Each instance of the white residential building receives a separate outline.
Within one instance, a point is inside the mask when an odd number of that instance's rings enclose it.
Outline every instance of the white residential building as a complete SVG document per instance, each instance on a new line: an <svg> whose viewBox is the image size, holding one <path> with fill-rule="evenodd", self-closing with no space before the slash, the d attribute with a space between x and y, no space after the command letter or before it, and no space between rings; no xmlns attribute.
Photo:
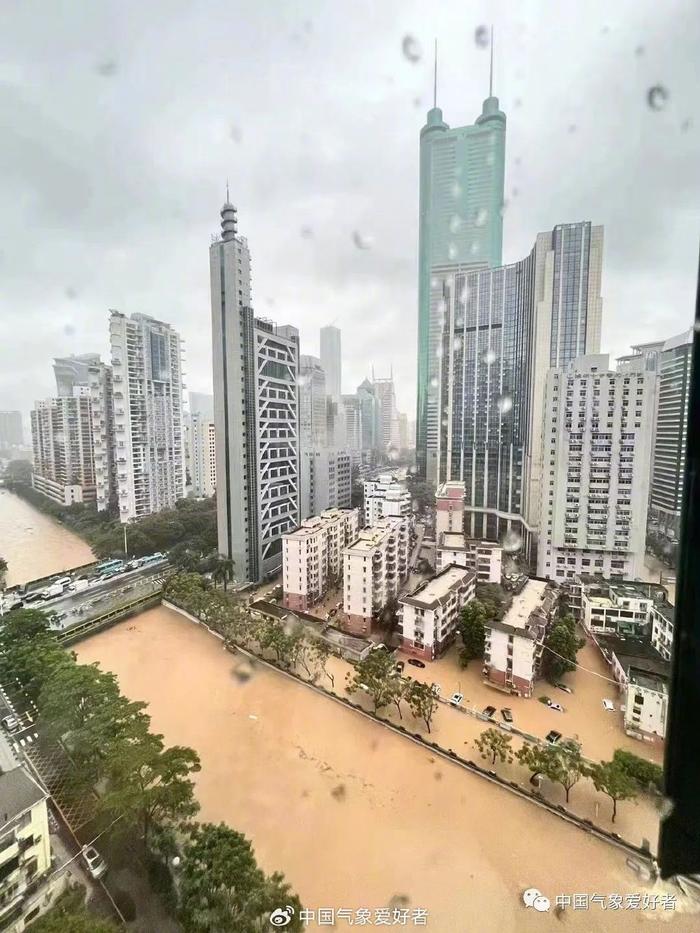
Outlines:
<svg viewBox="0 0 700 933"><path fill-rule="evenodd" d="M392 446L398 446L398 424L394 384L392 372L389 378L373 379L373 385L374 393L378 403L378 448L384 452Z"/></svg>
<svg viewBox="0 0 700 933"><path fill-rule="evenodd" d="M258 582L278 572L282 564L282 536L299 524L298 376L299 336L296 328L253 317L250 288L250 257L247 241L236 233L236 210L227 200L221 211L221 234L210 245L210 276L212 315L213 378L217 453L216 457L218 550L235 561L235 579Z"/></svg>
<svg viewBox="0 0 700 933"><path fill-rule="evenodd" d="M596 634L616 634L624 636L640 636L650 629L650 611L654 604L654 599L650 588L635 583L599 581L581 584L581 606L580 619L585 629Z"/></svg>
<svg viewBox="0 0 700 933"><path fill-rule="evenodd" d="M460 481L450 481L442 484L436 491L436 506L435 529L436 538L439 540L441 533L462 533L464 529L464 514L465 484Z"/></svg>
<svg viewBox="0 0 700 933"><path fill-rule="evenodd" d="M198 412L192 412L187 417L186 422L188 461L192 493L196 497L210 497L214 495L216 488L216 433L214 420L203 416Z"/></svg>
<svg viewBox="0 0 700 933"><path fill-rule="evenodd" d="M502 548L500 543L470 539L460 532L444 532L439 535L436 551L436 570L439 572L450 565L454 565L468 569L474 572L479 583L496 583L500 584L502 575Z"/></svg>
<svg viewBox="0 0 700 933"><path fill-rule="evenodd" d="M373 526L380 518L399 517L410 517L412 513L412 505L410 493L394 474L386 473L378 476L372 480L367 480L363 482L364 500L364 521L366 526Z"/></svg>
<svg viewBox="0 0 700 933"><path fill-rule="evenodd" d="M372 622L391 599L398 596L400 585L408 575L409 521L405 518L382 518L373 526L362 530L353 544L345 548L343 553L344 569L344 581L343 606L348 628L352 633L366 635L371 631Z"/></svg>
<svg viewBox="0 0 700 933"><path fill-rule="evenodd" d="M663 659L670 662L672 655L672 648L674 636L674 619L675 611L673 606L664 600L654 602L650 609L651 635L651 643Z"/></svg>
<svg viewBox="0 0 700 933"><path fill-rule="evenodd" d="M435 576L419 585L418 589L399 599L402 640L402 649L408 653L431 661L441 655L454 639L462 609L475 595L476 576L472 571L451 564Z"/></svg>
<svg viewBox="0 0 700 933"><path fill-rule="evenodd" d="M350 508L352 496L352 460L350 452L323 448L302 448L300 455L300 511L302 520L310 516L319 514L326 509L337 508Z"/></svg>
<svg viewBox="0 0 700 933"><path fill-rule="evenodd" d="M182 347L178 333L168 324L142 314L125 315L113 309L110 313L110 337L112 364L112 385L118 501L120 520L124 522L175 506L176 501L185 496L185 437L183 407Z"/></svg>
<svg viewBox="0 0 700 933"><path fill-rule="evenodd" d="M608 355L592 355L578 358L565 369L551 369L547 376L545 392L542 471L541 476L542 503L538 555L538 575L562 582L579 574L593 573L620 579L634 579L643 576L656 383L655 374L646 370L640 360L637 370L610 371Z"/></svg>
<svg viewBox="0 0 700 933"><path fill-rule="evenodd" d="M96 495L93 444L93 431L90 392L89 387L76 385L72 395L37 401L31 413L31 426L34 462L32 485L39 492L61 505L95 501Z"/></svg>
<svg viewBox="0 0 700 933"><path fill-rule="evenodd" d="M98 511L117 508L117 484L115 454L115 441L113 403L113 387L111 367L98 360L89 364L87 373L91 403L92 433L96 494L96 504Z"/></svg>
<svg viewBox="0 0 700 933"><path fill-rule="evenodd" d="M510 693L530 698L539 672L547 626L554 616L556 605L556 592L552 585L540 580L530 579L520 593L516 594L503 620L490 622L485 625L484 682Z"/></svg>
<svg viewBox="0 0 700 933"><path fill-rule="evenodd" d="M283 535L283 579L284 605L293 610L306 610L322 599L328 590L342 581L343 549L357 538L359 523L359 513L357 509L329 509L314 517L305 519L297 530Z"/></svg>

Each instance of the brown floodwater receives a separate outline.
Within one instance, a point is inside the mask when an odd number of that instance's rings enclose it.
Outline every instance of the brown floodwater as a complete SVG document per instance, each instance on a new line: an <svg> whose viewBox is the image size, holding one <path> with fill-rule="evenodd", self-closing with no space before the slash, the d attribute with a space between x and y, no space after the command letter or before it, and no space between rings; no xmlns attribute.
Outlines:
<svg viewBox="0 0 700 933"><path fill-rule="evenodd" d="M427 928L437 933L469 931L538 931L566 927L578 931L647 929L665 922L675 931L697 930L698 917L677 911L568 910L561 918L523 907L521 891L534 885L554 902L556 894L629 894L646 890L625 864L625 854L400 737L281 674L258 665L246 683L234 675L240 660L223 650L219 640L173 611L160 606L75 646L80 662L97 662L117 675L125 695L148 702L154 729L164 734L167 742L193 746L200 755L203 770L195 777L202 820L225 822L251 837L258 859L267 871L282 870L307 908L379 908L398 897L429 911ZM458 712L442 708L436 716L435 737L457 742ZM622 804L621 811L634 812L634 805ZM335 929L346 929L345 919Z"/></svg>

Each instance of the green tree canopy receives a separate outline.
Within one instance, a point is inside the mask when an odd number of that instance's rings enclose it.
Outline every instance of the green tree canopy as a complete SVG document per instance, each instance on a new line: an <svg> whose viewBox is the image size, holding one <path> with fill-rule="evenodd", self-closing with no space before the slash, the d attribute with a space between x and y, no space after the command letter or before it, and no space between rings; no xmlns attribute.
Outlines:
<svg viewBox="0 0 700 933"><path fill-rule="evenodd" d="M575 633L575 623L573 619L565 617L556 621L545 638L542 665L543 673L550 682L554 682L560 679L565 673L575 670L577 653L581 645Z"/></svg>
<svg viewBox="0 0 700 933"><path fill-rule="evenodd" d="M438 706L438 702L437 698L428 684L414 680L410 680L405 687L404 692L404 698L408 705L413 715L417 718L421 718L425 723L429 733L431 730L431 724L433 716Z"/></svg>
<svg viewBox="0 0 700 933"><path fill-rule="evenodd" d="M637 782L640 789L647 790L651 785L659 791L663 791L663 769L660 765L640 757L629 751L617 748L613 756L613 762Z"/></svg>
<svg viewBox="0 0 700 933"><path fill-rule="evenodd" d="M461 611L458 628L462 641L462 647L460 651L460 663L465 668L471 659L483 657L485 642L485 624L488 620L486 609L480 600L475 598L468 602Z"/></svg>
<svg viewBox="0 0 700 933"><path fill-rule="evenodd" d="M38 610L30 609L14 609L0 618L0 679L17 678L31 698L36 700L44 683L54 669L62 665L71 663L71 656L59 646L55 636L50 630L46 616Z"/></svg>
<svg viewBox="0 0 700 933"><path fill-rule="evenodd" d="M542 746L525 743L516 754L517 759L534 773L544 774L549 780L559 784L564 788L567 802L572 788L583 777L587 774L587 766L582 758L579 744L571 740L565 740L555 746Z"/></svg>
<svg viewBox="0 0 700 933"><path fill-rule="evenodd" d="M98 917L92 913L84 906L85 896L85 888L81 885L75 885L61 894L52 908L34 921L27 929L34 933L116 933L117 927L110 922Z"/></svg>
<svg viewBox="0 0 700 933"><path fill-rule="evenodd" d="M347 692L354 693L361 690L366 693L372 698L375 712L393 702L397 704L398 710L402 692L400 678L396 676L395 662L391 653L385 650L371 650L366 657L355 664L354 672L347 674Z"/></svg>
<svg viewBox="0 0 700 933"><path fill-rule="evenodd" d="M607 762L602 761L589 767L589 774L597 790L610 797L613 803L612 822L614 823L616 818L618 801L635 798L638 793L638 783L615 760Z"/></svg>
<svg viewBox="0 0 700 933"><path fill-rule="evenodd" d="M511 747L512 737L496 728L488 728L474 742L483 759L491 761L491 764L495 764L497 758L502 762L512 763L513 759L513 755Z"/></svg>

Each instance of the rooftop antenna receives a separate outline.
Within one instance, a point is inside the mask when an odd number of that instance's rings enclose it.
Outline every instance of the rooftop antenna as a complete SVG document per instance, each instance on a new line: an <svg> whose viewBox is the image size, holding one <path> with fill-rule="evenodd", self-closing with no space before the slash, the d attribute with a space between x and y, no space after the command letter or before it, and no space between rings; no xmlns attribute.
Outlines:
<svg viewBox="0 0 700 933"><path fill-rule="evenodd" d="M493 26L491 26L490 35L490 66L489 89L489 97L492 97L493 79L493 59L494 47L493 30Z"/></svg>
<svg viewBox="0 0 700 933"><path fill-rule="evenodd" d="M437 38L435 38L434 45L434 109L436 108L437 88Z"/></svg>
<svg viewBox="0 0 700 933"><path fill-rule="evenodd" d="M226 201L228 204L230 199L229 192L229 181L227 177L226 184Z"/></svg>

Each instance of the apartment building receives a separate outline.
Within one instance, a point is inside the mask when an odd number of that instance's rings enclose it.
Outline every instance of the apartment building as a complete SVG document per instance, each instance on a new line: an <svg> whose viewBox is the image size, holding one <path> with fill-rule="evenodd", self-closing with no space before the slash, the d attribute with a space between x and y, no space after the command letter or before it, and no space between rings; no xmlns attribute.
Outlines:
<svg viewBox="0 0 700 933"><path fill-rule="evenodd" d="M377 523L381 518L397 517L410 517L412 513L412 506L410 493L394 474L384 473L371 480L367 480L363 482L364 500L364 521L366 526L371 526Z"/></svg>
<svg viewBox="0 0 700 933"><path fill-rule="evenodd" d="M299 441L301 450L314 448L321 449L327 446L326 377L319 358L308 355L299 355Z"/></svg>
<svg viewBox="0 0 700 933"><path fill-rule="evenodd" d="M462 533L464 529L464 516L465 484L460 481L451 481L442 484L436 491L436 507L435 532L438 539L442 533Z"/></svg>
<svg viewBox="0 0 700 933"><path fill-rule="evenodd" d="M359 527L359 509L328 509L316 516L305 519L297 530L283 535L283 593L284 605L293 610L306 610L322 599L329 589L341 583L343 567L343 550L356 539Z"/></svg>
<svg viewBox="0 0 700 933"><path fill-rule="evenodd" d="M65 885L66 875L55 878L51 872L52 866L46 793L24 768L18 765L6 749L4 739L0 738L3 745L0 756L3 766L0 776L0 928L8 933L18 933L25 930L40 914L48 909Z"/></svg>
<svg viewBox="0 0 700 933"><path fill-rule="evenodd" d="M419 585L415 591L399 599L399 612L401 623L402 649L408 653L426 660L432 660L440 656L454 640L462 608L475 596L476 573L461 567L450 565L435 576Z"/></svg>
<svg viewBox="0 0 700 933"><path fill-rule="evenodd" d="M30 417L34 463L32 482L33 488L60 505L70 505L75 503L94 502L96 498L95 469L93 450L93 424L90 391L87 386L74 386L72 395L36 401Z"/></svg>
<svg viewBox="0 0 700 933"><path fill-rule="evenodd" d="M502 546L496 542L483 541L467 538L463 533L450 531L439 534L436 549L436 569L439 572L452 564L475 572L478 583L500 583L502 575Z"/></svg>
<svg viewBox="0 0 700 933"><path fill-rule="evenodd" d="M112 309L109 322L112 366L112 385L118 506L120 519L123 523L165 509L174 508L177 500L185 497L185 433L183 407L182 347L179 335L170 325L143 314L125 315Z"/></svg>
<svg viewBox="0 0 700 933"><path fill-rule="evenodd" d="M214 419L203 416L200 412L191 412L185 418L186 440L186 460L189 472L192 495L199 498L213 496L216 489L216 433Z"/></svg>
<svg viewBox="0 0 700 933"><path fill-rule="evenodd" d="M313 447L300 449L300 511L302 520L332 508L349 508L352 500L352 458L349 451Z"/></svg>
<svg viewBox="0 0 700 933"><path fill-rule="evenodd" d="M539 673L547 629L555 614L557 601L556 590L552 585L540 580L530 579L520 593L516 594L503 620L490 622L485 626L484 681L506 692L525 697L531 696Z"/></svg>
<svg viewBox="0 0 700 933"><path fill-rule="evenodd" d="M90 392L92 427L92 435L97 511L117 508L117 485L116 476L112 370L110 366L101 362L99 358L89 363L87 370L87 378Z"/></svg>
<svg viewBox="0 0 700 933"><path fill-rule="evenodd" d="M665 600L658 600L651 606L649 615L651 627L650 641L652 645L664 660L670 662L672 654L672 648L674 636L674 622L675 610L673 606Z"/></svg>
<svg viewBox="0 0 700 933"><path fill-rule="evenodd" d="M657 377L646 369L641 358L635 370L630 366L619 372L610 371L608 355L588 355L574 361L566 368L551 368L546 379L544 411L543 454L541 476L542 503L538 553L538 576L563 581L580 574L593 573L616 579L634 579L643 576L652 448L652 433Z"/></svg>
<svg viewBox="0 0 700 933"><path fill-rule="evenodd" d="M400 586L408 574L409 540L409 520L405 518L381 518L372 526L360 531L356 540L343 550L343 606L348 628L354 634L366 635L370 632L373 621L390 600L398 596Z"/></svg>

